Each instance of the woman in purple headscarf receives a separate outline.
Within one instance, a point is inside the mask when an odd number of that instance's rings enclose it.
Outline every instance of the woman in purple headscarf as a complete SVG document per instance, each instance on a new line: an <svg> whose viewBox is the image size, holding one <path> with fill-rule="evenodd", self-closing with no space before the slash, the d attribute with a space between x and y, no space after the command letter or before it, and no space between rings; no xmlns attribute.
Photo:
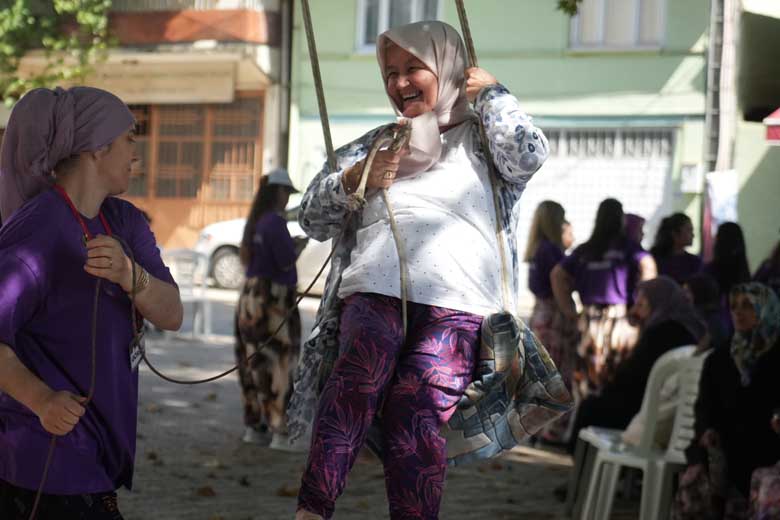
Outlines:
<svg viewBox="0 0 780 520"><path fill-rule="evenodd" d="M338 169L324 168L309 185L301 205L300 224L317 241L340 236L333 258L331 271L313 333L305 345L288 414L291 439L304 439L311 428L311 448L299 495L297 518L331 518L351 467L365 441L382 453L391 518L437 518L448 459L447 441L440 434L474 375L482 318L502 309L499 247L509 248L511 299L517 294L518 256L514 239L498 244L490 174L480 142L477 118L482 119L498 174L501 226L508 237L515 237L518 211L517 203L525 185L546 159L549 150L545 137L522 110L519 103L488 71L466 67L465 48L455 28L440 22L420 22L391 29L377 38L377 55L384 87L395 111L413 126L409 151L379 151L368 175L368 198L362 210L351 203L369 147L380 128L337 150ZM379 188L387 188L407 256L409 280L409 330L404 338L401 311L398 255ZM495 455L503 448L494 436L484 435L485 446L475 457Z"/></svg>
<svg viewBox="0 0 780 520"><path fill-rule="evenodd" d="M13 109L0 153L0 211L3 223L0 233L0 519L28 519L34 506L37 488L43 485L37 519L120 519L115 490L121 486L131 487L135 449L138 373L131 357L138 324L131 313L131 292L140 315L162 329L178 329L182 319L182 307L177 287L159 255L154 238L142 213L130 203L115 197L128 189L131 165L135 159L134 118L125 104L110 92L88 87L36 89L26 94ZM42 480L51 436L58 436L46 480ZM94 331L91 326L96 283L102 281L97 303L98 319ZM97 347L94 360L90 346L94 338ZM89 402L86 397L92 389L95 393Z"/></svg>

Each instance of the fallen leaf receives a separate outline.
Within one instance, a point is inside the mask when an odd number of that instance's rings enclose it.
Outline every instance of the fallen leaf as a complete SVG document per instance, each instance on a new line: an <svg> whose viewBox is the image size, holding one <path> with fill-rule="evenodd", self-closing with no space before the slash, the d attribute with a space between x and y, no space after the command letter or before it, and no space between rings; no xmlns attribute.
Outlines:
<svg viewBox="0 0 780 520"><path fill-rule="evenodd" d="M205 398L206 401L216 401L218 396L217 395L216 393L209 393Z"/></svg>
<svg viewBox="0 0 780 520"><path fill-rule="evenodd" d="M491 464L491 469L496 470L503 470L504 468L502 464L498 461L493 461Z"/></svg>
<svg viewBox="0 0 780 520"><path fill-rule="evenodd" d="M148 451L146 454L147 461L148 460L153 461L158 460L158 456L156 452L152 451Z"/></svg>
<svg viewBox="0 0 780 520"><path fill-rule="evenodd" d="M160 412L162 408L157 404L153 403L146 406L146 411L151 413L155 413Z"/></svg>
<svg viewBox="0 0 780 520"><path fill-rule="evenodd" d="M215 497L217 494L214 489L210 486L203 486L205 487L198 488L195 492L196 495L200 497Z"/></svg>
<svg viewBox="0 0 780 520"><path fill-rule="evenodd" d="M243 486L244 487L249 487L251 484L247 476L242 476L238 481L239 485Z"/></svg>
<svg viewBox="0 0 780 520"><path fill-rule="evenodd" d="M224 517L220 515L212 515L213 516L209 517L209 520L225 520L225 517Z"/></svg>

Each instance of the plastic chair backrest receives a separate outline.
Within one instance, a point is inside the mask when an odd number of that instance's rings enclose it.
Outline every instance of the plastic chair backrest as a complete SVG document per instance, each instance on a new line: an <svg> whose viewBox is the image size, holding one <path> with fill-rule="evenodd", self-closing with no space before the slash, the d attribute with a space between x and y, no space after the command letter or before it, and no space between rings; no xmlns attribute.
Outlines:
<svg viewBox="0 0 780 520"><path fill-rule="evenodd" d="M690 358L696 348L694 345L675 348L665 353L657 359L651 370L646 387L640 413L645 413L645 424L638 447L639 451L648 453L653 449L656 432L658 411L661 403L660 399L661 387L668 378L678 372L681 362Z"/></svg>
<svg viewBox="0 0 780 520"><path fill-rule="evenodd" d="M682 361L679 368L678 399L673 428L665 459L670 462L682 464L686 463L685 451L695 436L694 426L695 420L695 405L699 390L699 384L704 362L710 351L701 354Z"/></svg>
<svg viewBox="0 0 780 520"><path fill-rule="evenodd" d="M207 287L208 259L204 254L188 249L175 249L164 251L161 256L164 262L169 269L174 279L179 287L180 295L184 296L193 295L202 295Z"/></svg>

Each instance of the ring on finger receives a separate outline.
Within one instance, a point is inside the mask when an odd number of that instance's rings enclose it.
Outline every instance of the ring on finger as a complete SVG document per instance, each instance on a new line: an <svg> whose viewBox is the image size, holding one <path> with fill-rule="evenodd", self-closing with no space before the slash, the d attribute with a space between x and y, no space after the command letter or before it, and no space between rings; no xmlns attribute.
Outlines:
<svg viewBox="0 0 780 520"><path fill-rule="evenodd" d="M389 180L394 178L395 174L396 173L391 170L386 170L384 173L383 178Z"/></svg>
<svg viewBox="0 0 780 520"><path fill-rule="evenodd" d="M111 258L109 258L109 268L112 268L113 264L113 259Z"/></svg>

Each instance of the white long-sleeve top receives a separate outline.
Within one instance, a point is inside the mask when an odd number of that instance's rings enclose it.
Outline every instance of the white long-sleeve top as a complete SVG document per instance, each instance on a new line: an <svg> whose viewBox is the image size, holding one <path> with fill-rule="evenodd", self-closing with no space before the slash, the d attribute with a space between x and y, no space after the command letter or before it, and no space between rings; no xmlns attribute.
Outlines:
<svg viewBox="0 0 780 520"><path fill-rule="evenodd" d="M442 133L442 158L430 169L410 177L399 177L388 191L400 237L407 255L408 299L413 302L463 311L484 316L500 310L502 306L499 265L496 261L499 256L495 231L495 213L488 169L484 162L472 160L475 155L472 122L466 122ZM338 296L342 298L354 293L376 293L400 298L399 257L390 225L387 208L377 191L369 197L362 213L362 223L356 234L356 244L351 253L351 264L343 271Z"/></svg>

